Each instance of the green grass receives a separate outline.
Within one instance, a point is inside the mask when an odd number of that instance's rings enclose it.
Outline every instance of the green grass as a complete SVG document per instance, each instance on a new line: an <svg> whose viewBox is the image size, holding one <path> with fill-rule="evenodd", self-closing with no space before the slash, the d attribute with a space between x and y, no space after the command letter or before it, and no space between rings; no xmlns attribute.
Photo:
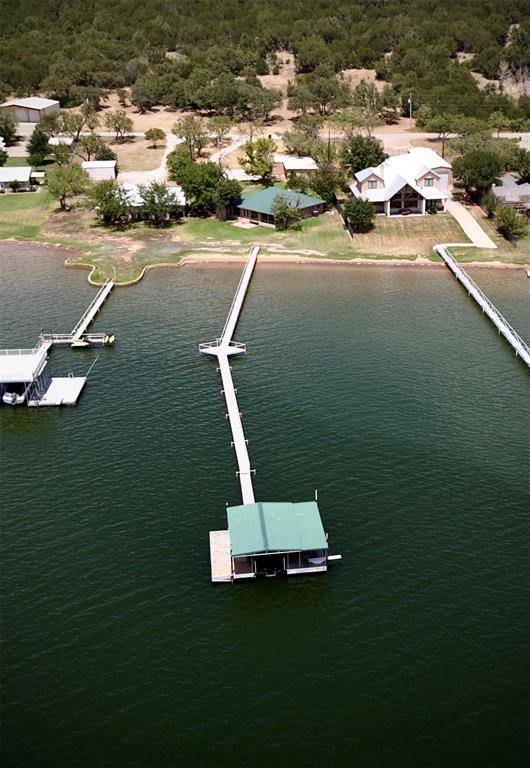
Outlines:
<svg viewBox="0 0 530 768"><path fill-rule="evenodd" d="M26 157L16 157L10 156L7 160L5 167L22 167L28 165Z"/></svg>
<svg viewBox="0 0 530 768"><path fill-rule="evenodd" d="M474 261L499 261L507 263L524 264L530 264L530 234L515 244L508 241L496 230L494 222L484 217L478 217L474 208L469 211L478 219L481 226L493 241L497 247L495 250L489 249L482 250L473 248L465 249L454 248L450 250L459 261L464 263Z"/></svg>
<svg viewBox="0 0 530 768"><path fill-rule="evenodd" d="M35 193L7 193L0 196L0 238L35 239L39 235L46 220L51 210L55 207L56 203L47 191L42 191Z"/></svg>

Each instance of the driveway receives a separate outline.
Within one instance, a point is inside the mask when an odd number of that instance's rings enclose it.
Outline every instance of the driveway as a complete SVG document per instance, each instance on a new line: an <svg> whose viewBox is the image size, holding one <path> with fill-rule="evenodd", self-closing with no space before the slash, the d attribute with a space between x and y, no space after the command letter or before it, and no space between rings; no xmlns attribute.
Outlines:
<svg viewBox="0 0 530 768"><path fill-rule="evenodd" d="M452 214L474 246L487 249L497 249L496 245L482 228L480 224L470 212L460 203L453 200L447 200L446 205L446 210Z"/></svg>

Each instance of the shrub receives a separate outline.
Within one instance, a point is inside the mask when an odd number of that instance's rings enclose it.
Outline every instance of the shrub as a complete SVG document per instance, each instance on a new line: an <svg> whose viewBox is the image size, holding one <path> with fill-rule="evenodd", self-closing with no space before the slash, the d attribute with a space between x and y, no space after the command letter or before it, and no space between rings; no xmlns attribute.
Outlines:
<svg viewBox="0 0 530 768"><path fill-rule="evenodd" d="M361 199L353 198L347 201L344 206L344 215L355 232L362 233L370 231L374 227L375 212L374 206L369 202Z"/></svg>
<svg viewBox="0 0 530 768"><path fill-rule="evenodd" d="M504 206L499 206L497 210L496 221L497 229L502 236L511 241L516 241L527 235L528 227L528 221L514 209Z"/></svg>

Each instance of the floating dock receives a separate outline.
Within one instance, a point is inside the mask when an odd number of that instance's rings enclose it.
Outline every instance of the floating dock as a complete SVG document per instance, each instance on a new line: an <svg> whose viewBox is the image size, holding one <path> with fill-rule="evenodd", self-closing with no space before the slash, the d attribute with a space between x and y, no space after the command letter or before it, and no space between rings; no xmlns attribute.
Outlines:
<svg viewBox="0 0 530 768"><path fill-rule="evenodd" d="M238 466L237 476L240 484L243 505L227 508L228 530L210 531L211 582L230 582L240 579L325 572L329 561L340 559L340 555L331 556L328 551L327 536L324 531L316 501L298 503L282 502L256 503L252 479L254 471L251 467L229 360L231 356L245 354L247 345L233 341L233 336L259 253L259 246L253 246L241 277L221 336L214 341L198 345L200 353L218 358L223 388L222 393L225 399Z"/></svg>
<svg viewBox="0 0 530 768"><path fill-rule="evenodd" d="M55 333L45 330L41 331L39 339L43 342L58 345L69 345L75 348L97 345L106 345L114 343L114 336L106 333L96 333L88 334L87 330L93 321L115 286L115 281L109 279L101 287L87 308L78 322L70 333Z"/></svg>
<svg viewBox="0 0 530 768"><path fill-rule="evenodd" d="M512 347L520 358L530 367L530 348L526 343L512 327L499 311L451 254L446 245L437 245L433 247L457 279L464 287L491 321Z"/></svg>
<svg viewBox="0 0 530 768"><path fill-rule="evenodd" d="M87 333L88 328L115 286L115 280L108 280L99 290L72 331L65 334L57 334L50 331L41 331L37 345L31 349L10 349L0 350L0 388L1 402L8 405L20 405L25 403L29 406L75 405L89 376L74 376L50 377L45 370L48 359L48 352L52 345L68 345L74 348L96 345L108 345L114 343L114 336L104 333Z"/></svg>

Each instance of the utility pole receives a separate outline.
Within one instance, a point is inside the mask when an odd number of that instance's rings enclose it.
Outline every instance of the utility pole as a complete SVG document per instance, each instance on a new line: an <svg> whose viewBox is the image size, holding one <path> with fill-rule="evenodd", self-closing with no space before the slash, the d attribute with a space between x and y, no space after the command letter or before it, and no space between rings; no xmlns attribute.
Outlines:
<svg viewBox="0 0 530 768"><path fill-rule="evenodd" d="M408 103L409 107L409 129L413 128L412 127L412 93L409 93Z"/></svg>

